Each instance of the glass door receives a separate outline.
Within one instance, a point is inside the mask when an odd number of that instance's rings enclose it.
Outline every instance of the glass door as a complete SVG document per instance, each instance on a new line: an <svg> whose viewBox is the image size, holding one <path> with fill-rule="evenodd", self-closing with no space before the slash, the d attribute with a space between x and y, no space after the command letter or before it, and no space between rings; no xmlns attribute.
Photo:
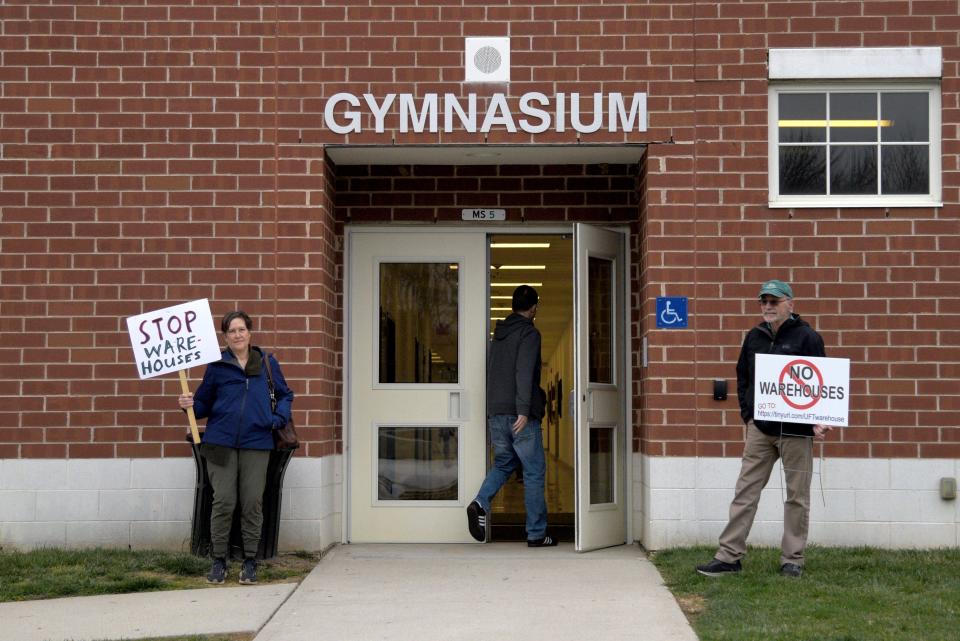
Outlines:
<svg viewBox="0 0 960 641"><path fill-rule="evenodd" d="M575 345L575 381L574 396L576 443L576 550L583 551L626 543L626 479L625 378L625 261L624 238L621 234L578 223L575 227L575 304L574 323Z"/></svg>
<svg viewBox="0 0 960 641"><path fill-rule="evenodd" d="M351 542L471 542L464 510L483 480L485 436L484 386L486 329L484 294L487 283L485 234L437 231L427 233L365 229L348 232L348 332L346 457L348 482L347 539Z"/></svg>

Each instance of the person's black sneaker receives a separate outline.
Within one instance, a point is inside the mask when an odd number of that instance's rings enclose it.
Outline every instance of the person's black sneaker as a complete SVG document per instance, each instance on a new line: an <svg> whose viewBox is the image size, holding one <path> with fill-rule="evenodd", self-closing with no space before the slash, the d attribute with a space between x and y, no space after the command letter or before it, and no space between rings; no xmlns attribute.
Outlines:
<svg viewBox="0 0 960 641"><path fill-rule="evenodd" d="M239 581L240 584L249 585L257 584L257 577L256 573L257 569L257 564L255 558L246 558L243 562L240 574Z"/></svg>
<svg viewBox="0 0 960 641"><path fill-rule="evenodd" d="M780 574L784 576L796 578L800 578L802 576L803 570L802 566L796 564L790 563L784 563L780 569Z"/></svg>
<svg viewBox="0 0 960 641"><path fill-rule="evenodd" d="M208 584L220 584L224 583L227 571L227 567L225 559L221 558L215 558L209 573L206 578Z"/></svg>
<svg viewBox="0 0 960 641"><path fill-rule="evenodd" d="M473 500L467 508L468 526L471 536L476 540L480 542L486 542L487 538L487 514L477 501Z"/></svg>
<svg viewBox="0 0 960 641"><path fill-rule="evenodd" d="M740 573L742 569L741 562L738 560L733 563L727 563L714 558L709 563L697 566L696 571L700 574L706 576L714 577Z"/></svg>
<svg viewBox="0 0 960 641"><path fill-rule="evenodd" d="M558 545L558 541L550 536L544 536L542 539L527 540L527 547L550 547Z"/></svg>

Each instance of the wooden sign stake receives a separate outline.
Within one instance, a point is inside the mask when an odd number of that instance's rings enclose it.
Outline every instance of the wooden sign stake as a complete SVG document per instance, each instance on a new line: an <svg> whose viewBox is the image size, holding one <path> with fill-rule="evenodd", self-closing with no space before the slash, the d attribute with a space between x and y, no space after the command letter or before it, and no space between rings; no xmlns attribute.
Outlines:
<svg viewBox="0 0 960 641"><path fill-rule="evenodd" d="M191 431L191 433L194 444L198 444L201 443L194 410L191 406L187 410ZM181 384L182 393L186 394L190 393L186 374L186 370L181 369L179 372L179 376Z"/></svg>

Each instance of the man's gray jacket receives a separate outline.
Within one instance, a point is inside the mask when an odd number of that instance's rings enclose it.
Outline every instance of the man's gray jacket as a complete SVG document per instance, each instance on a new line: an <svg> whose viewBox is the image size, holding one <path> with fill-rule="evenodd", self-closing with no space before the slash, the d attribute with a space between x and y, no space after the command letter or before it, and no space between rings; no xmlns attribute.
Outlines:
<svg viewBox="0 0 960 641"><path fill-rule="evenodd" d="M540 387L541 361L541 336L531 320L517 313L513 313L505 319L497 322L493 338L489 346L487 368L487 416L500 414L525 416L537 420L544 416L545 399Z"/></svg>

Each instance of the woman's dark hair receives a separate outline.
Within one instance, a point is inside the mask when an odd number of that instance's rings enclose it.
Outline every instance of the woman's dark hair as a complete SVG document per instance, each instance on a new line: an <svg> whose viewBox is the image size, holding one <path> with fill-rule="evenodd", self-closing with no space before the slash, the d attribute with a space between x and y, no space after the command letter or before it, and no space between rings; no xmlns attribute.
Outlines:
<svg viewBox="0 0 960 641"><path fill-rule="evenodd" d="M248 331L252 329L252 320L248 314L241 310L234 310L236 311L231 311L224 315L221 324L221 332L226 334L232 321L237 318L242 318Z"/></svg>

